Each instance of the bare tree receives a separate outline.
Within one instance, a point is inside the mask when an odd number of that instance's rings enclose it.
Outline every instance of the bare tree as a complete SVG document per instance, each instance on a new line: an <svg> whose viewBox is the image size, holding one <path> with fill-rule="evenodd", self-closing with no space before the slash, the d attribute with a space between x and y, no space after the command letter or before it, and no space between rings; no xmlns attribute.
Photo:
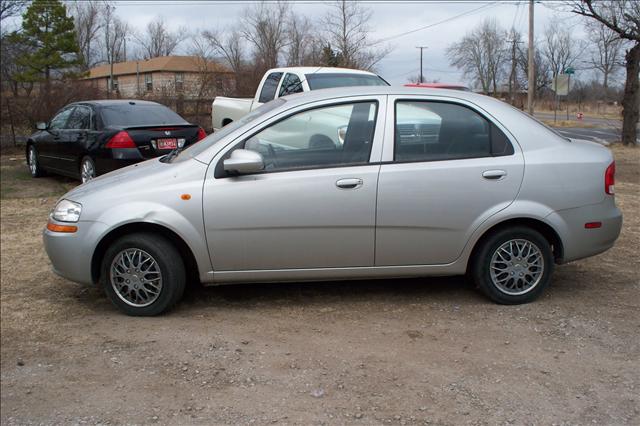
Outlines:
<svg viewBox="0 0 640 426"><path fill-rule="evenodd" d="M75 0L68 5L74 20L77 41L80 49L80 56L85 69L92 68L103 60L98 44L99 44L100 33L103 29L105 23L104 16L108 9L111 5L105 1L83 1Z"/></svg>
<svg viewBox="0 0 640 426"><path fill-rule="evenodd" d="M534 53L534 80L536 97L540 97L544 89L546 89L550 87L552 80L551 70L549 64L543 54L541 54L540 49L536 49ZM522 71L523 80L519 83L523 87L528 87L528 52L526 47L518 47L518 64ZM534 41L534 45L542 45L541 41Z"/></svg>
<svg viewBox="0 0 640 426"><path fill-rule="evenodd" d="M245 59L245 49L242 40L242 35L238 30L226 29L222 31L212 30L203 31L202 36L213 52L224 57L232 71L236 74L241 73Z"/></svg>
<svg viewBox="0 0 640 426"><path fill-rule="evenodd" d="M4 21L7 18L19 15L28 3L27 0L0 0L0 22Z"/></svg>
<svg viewBox="0 0 640 426"><path fill-rule="evenodd" d="M187 29L181 28L174 32L170 31L167 27L163 17L158 17L147 24L146 32L136 37L142 48L142 54L145 60L156 57L172 55L180 43L186 39Z"/></svg>
<svg viewBox="0 0 640 426"><path fill-rule="evenodd" d="M289 13L289 5L285 2L280 2L273 4L268 4L263 1L253 7L245 9L244 16L242 20L242 34L246 39L254 48L254 55L256 63L263 71L267 69L277 67L279 62L280 57L288 43L287 32L287 17Z"/></svg>
<svg viewBox="0 0 640 426"><path fill-rule="evenodd" d="M623 41L616 32L596 20L587 22L587 27L590 40L596 49L592 49L591 55L589 61L595 69L602 73L602 82L605 92L609 86L609 79L616 71L620 66L622 51Z"/></svg>
<svg viewBox="0 0 640 426"><path fill-rule="evenodd" d="M498 89L498 82L502 77L507 56L507 52L505 48L506 34L494 19L486 19L481 25L465 35L460 42L452 44L446 51L451 64L462 70L467 78L471 78L482 87L483 92L496 94Z"/></svg>
<svg viewBox="0 0 640 426"><path fill-rule="evenodd" d="M341 58L341 65L345 67L370 70L391 51L388 47L375 47L380 44L370 39L371 30L369 24L372 14L372 10L363 8L357 1L337 0L333 4L331 9L320 22L325 31L325 44L335 48Z"/></svg>
<svg viewBox="0 0 640 426"><path fill-rule="evenodd" d="M298 15L291 13L289 17L289 21L287 31L287 36L289 43L287 50L287 65L292 66L315 65L309 61L310 57L313 53L314 45L316 41L312 34L313 30L313 26L311 22L307 17Z"/></svg>
<svg viewBox="0 0 640 426"><path fill-rule="evenodd" d="M640 116L640 1L634 0L611 0L596 2L592 0L576 0L571 2L572 12L596 20L618 34L620 38L631 41L631 46L627 51L625 56L626 64L626 77L625 88L622 102L623 108L623 118L622 141L625 145L637 145L637 126Z"/></svg>
<svg viewBox="0 0 640 426"><path fill-rule="evenodd" d="M543 53L551 68L552 73L554 77L563 73L569 67L574 64L584 51L584 44L580 41L573 38L571 31L564 26L558 18L553 18L545 28L543 47Z"/></svg>
<svg viewBox="0 0 640 426"><path fill-rule="evenodd" d="M115 7L109 5L105 10L103 22L104 61L111 64L126 60L125 48L126 42L126 38L132 33L128 23L120 19L115 13Z"/></svg>

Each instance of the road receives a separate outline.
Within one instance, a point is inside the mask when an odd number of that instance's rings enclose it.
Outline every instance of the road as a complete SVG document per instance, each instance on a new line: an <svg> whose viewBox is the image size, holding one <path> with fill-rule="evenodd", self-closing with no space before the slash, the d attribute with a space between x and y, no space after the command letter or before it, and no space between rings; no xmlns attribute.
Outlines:
<svg viewBox="0 0 640 426"><path fill-rule="evenodd" d="M551 126L560 133L570 138L577 139L584 139L601 143L606 145L620 140L621 136L622 120L592 117L586 117L580 122L595 126L593 128L577 127L557 127ZM551 121L554 117L553 113L540 113L536 112L534 117L547 122ZM559 111L557 117L558 121L564 121L567 115ZM636 143L640 144L640 138L638 138ZM571 120L575 121L573 116L570 116ZM639 135L640 133L640 125L639 127ZM576 124L580 123L576 121Z"/></svg>
<svg viewBox="0 0 640 426"><path fill-rule="evenodd" d="M613 142L620 140L620 129L612 128L570 128L564 127L562 128L555 128L556 131L567 137L574 139L584 139L601 143L607 145Z"/></svg>
<svg viewBox="0 0 640 426"><path fill-rule="evenodd" d="M586 116L579 122L596 125L599 127L610 127L621 128L623 122L619 119L614 119L598 117L592 117ZM547 121L554 119L554 113L535 112L534 114L536 118ZM558 111L557 118L558 121L566 121L567 117L566 112L562 111ZM575 121L575 114L569 114L569 121Z"/></svg>

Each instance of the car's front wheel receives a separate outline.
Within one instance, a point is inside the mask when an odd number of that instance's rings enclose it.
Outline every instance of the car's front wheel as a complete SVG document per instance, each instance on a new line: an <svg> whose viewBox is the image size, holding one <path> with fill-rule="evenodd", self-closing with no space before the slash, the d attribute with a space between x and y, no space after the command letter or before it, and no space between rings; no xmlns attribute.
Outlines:
<svg viewBox="0 0 640 426"><path fill-rule="evenodd" d="M157 315L169 309L179 301L183 294L186 282L185 267L179 252L171 242L160 236L146 233L139 233L124 236L114 242L107 250L103 259L101 275L105 290L111 301L126 314L136 316L150 316Z"/></svg>
<svg viewBox="0 0 640 426"><path fill-rule="evenodd" d="M492 234L482 243L473 260L472 271L473 279L482 292L495 302L502 304L518 304L532 302L543 292L550 282L554 264L552 249L545 237L533 229L525 227L515 227L500 230Z"/></svg>
<svg viewBox="0 0 640 426"><path fill-rule="evenodd" d="M40 166L39 159L36 147L32 144L28 146L27 157L27 161L29 169L31 176L35 178L43 176L44 172Z"/></svg>

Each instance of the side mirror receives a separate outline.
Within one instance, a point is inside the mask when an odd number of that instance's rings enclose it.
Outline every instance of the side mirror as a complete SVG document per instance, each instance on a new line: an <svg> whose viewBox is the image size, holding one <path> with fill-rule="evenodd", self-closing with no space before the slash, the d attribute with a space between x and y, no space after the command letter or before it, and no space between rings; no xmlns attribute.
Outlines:
<svg viewBox="0 0 640 426"><path fill-rule="evenodd" d="M47 130L47 124L43 122L37 122L36 125L36 129L42 131Z"/></svg>
<svg viewBox="0 0 640 426"><path fill-rule="evenodd" d="M231 154L230 158L223 161L224 171L231 171L241 173L254 173L264 170L264 161L262 155L254 151L243 149L236 149Z"/></svg>

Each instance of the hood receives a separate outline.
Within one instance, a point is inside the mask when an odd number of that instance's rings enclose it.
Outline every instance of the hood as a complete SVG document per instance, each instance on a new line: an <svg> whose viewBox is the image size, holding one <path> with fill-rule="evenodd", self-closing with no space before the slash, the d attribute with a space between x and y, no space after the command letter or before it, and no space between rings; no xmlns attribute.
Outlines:
<svg viewBox="0 0 640 426"><path fill-rule="evenodd" d="M63 198L73 201L77 201L85 196L96 192L106 188L112 188L117 184L121 182L131 182L140 178L147 177L164 169L171 164L159 162L159 158L155 158L144 162L134 164L111 172L93 179L86 183L82 184L68 192Z"/></svg>

